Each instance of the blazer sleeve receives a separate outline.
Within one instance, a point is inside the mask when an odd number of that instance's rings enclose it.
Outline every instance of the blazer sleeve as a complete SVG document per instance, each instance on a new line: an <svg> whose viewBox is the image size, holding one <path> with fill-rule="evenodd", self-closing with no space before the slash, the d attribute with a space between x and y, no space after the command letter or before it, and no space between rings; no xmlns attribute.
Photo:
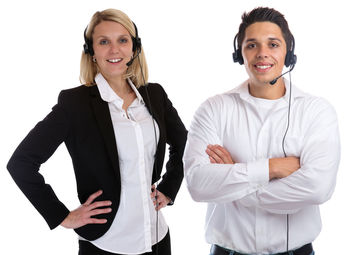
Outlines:
<svg viewBox="0 0 350 255"><path fill-rule="evenodd" d="M12 177L20 189L44 218L51 229L55 228L65 219L69 212L66 206L58 199L50 185L45 183L43 176L39 173L40 167L55 151L60 144L64 141L68 134L69 130L68 121L61 105L61 93L59 97L58 104L53 107L51 112L41 121L34 127L16 149L9 161L7 167Z"/></svg>
<svg viewBox="0 0 350 255"><path fill-rule="evenodd" d="M175 198L179 190L184 176L183 169L183 164L182 159L187 138L187 131L176 110L173 106L166 93L162 87L164 103L164 115L166 134L166 142L169 146L169 158L166 164L166 173L162 176L162 180L158 186L158 190L167 196L172 200L171 205L175 200Z"/></svg>

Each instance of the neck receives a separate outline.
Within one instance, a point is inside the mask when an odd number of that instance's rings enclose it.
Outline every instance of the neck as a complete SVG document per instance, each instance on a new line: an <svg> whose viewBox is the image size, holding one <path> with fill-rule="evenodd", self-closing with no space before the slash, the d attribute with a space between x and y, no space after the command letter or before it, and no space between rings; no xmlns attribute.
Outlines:
<svg viewBox="0 0 350 255"><path fill-rule="evenodd" d="M259 83L255 83L251 81L249 81L249 93L254 97L272 100L277 99L278 99L284 96L286 90L285 89L285 85L283 79L279 79L274 85L270 85L269 82L261 84Z"/></svg>
<svg viewBox="0 0 350 255"><path fill-rule="evenodd" d="M126 79L124 79L121 77L118 77L114 78L106 78L106 79L108 83L115 93L121 97L121 98L125 98L123 97L128 94L132 91L132 89L129 85Z"/></svg>

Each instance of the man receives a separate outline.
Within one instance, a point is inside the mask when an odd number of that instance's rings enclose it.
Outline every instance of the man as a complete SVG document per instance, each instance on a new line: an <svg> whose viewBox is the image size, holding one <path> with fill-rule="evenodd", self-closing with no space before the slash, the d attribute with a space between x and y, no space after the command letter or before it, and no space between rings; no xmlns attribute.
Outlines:
<svg viewBox="0 0 350 255"><path fill-rule="evenodd" d="M323 99L306 94L281 77L284 65L292 70L296 62L294 51L294 40L284 16L276 10L268 8L258 8L244 14L235 43L238 47L233 56L235 61L244 64L249 77L247 81L230 91L210 98L202 104L195 114L189 133L184 157L185 173L189 191L195 201L208 202L205 231L206 241L212 245L210 254L286 254L309 255L314 254L311 243L321 231L321 223L318 205L329 199L334 189L340 154L339 135L336 114L332 107Z"/></svg>

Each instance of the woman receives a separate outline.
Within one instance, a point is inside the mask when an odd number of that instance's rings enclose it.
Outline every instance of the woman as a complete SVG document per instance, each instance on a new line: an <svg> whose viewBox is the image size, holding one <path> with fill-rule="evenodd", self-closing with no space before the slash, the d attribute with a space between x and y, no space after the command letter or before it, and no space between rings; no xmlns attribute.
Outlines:
<svg viewBox="0 0 350 255"><path fill-rule="evenodd" d="M147 83L147 65L136 27L126 14L118 10L108 9L94 14L87 29L84 33L85 43L81 59L81 80L85 85L62 91L59 96L58 102L47 117L36 125L18 147L8 163L9 172L19 187L44 218L52 230L59 225L68 228L72 228L79 234L79 254L171 254L168 228L162 214L157 212L165 206L173 203L182 181L183 175L182 156L186 140L187 132L177 113L160 84ZM82 205L70 212L63 203L59 201L52 189L38 172L41 164L45 162L62 142L65 143L73 162L79 199ZM158 185L154 185L160 178L164 158L166 142L169 144L169 159L166 172Z"/></svg>

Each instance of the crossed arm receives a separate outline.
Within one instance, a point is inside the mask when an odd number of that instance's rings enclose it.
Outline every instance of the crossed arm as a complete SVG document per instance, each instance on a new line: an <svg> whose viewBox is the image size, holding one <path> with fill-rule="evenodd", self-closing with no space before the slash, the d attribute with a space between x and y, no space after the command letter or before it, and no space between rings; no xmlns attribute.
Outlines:
<svg viewBox="0 0 350 255"><path fill-rule="evenodd" d="M296 171L300 168L300 160L298 157L290 156L291 157L277 158L273 158L269 159L269 180L283 178L288 176ZM206 151L209 157L210 162L218 164L235 164L235 163L230 154L225 148L219 145L208 145Z"/></svg>
<svg viewBox="0 0 350 255"><path fill-rule="evenodd" d="M331 107L321 105L319 112L315 115L311 124L303 134L303 143L299 157L271 158L252 158L252 162L236 162L227 149L217 144L223 144L212 116L217 116L218 113L211 112L209 107L198 109L190 130L184 159L187 184L190 193L194 201L218 203L226 203L235 202L247 207L257 207L276 214L295 213L308 206L320 204L328 200L333 193L340 156L340 149L339 136L336 115Z"/></svg>

